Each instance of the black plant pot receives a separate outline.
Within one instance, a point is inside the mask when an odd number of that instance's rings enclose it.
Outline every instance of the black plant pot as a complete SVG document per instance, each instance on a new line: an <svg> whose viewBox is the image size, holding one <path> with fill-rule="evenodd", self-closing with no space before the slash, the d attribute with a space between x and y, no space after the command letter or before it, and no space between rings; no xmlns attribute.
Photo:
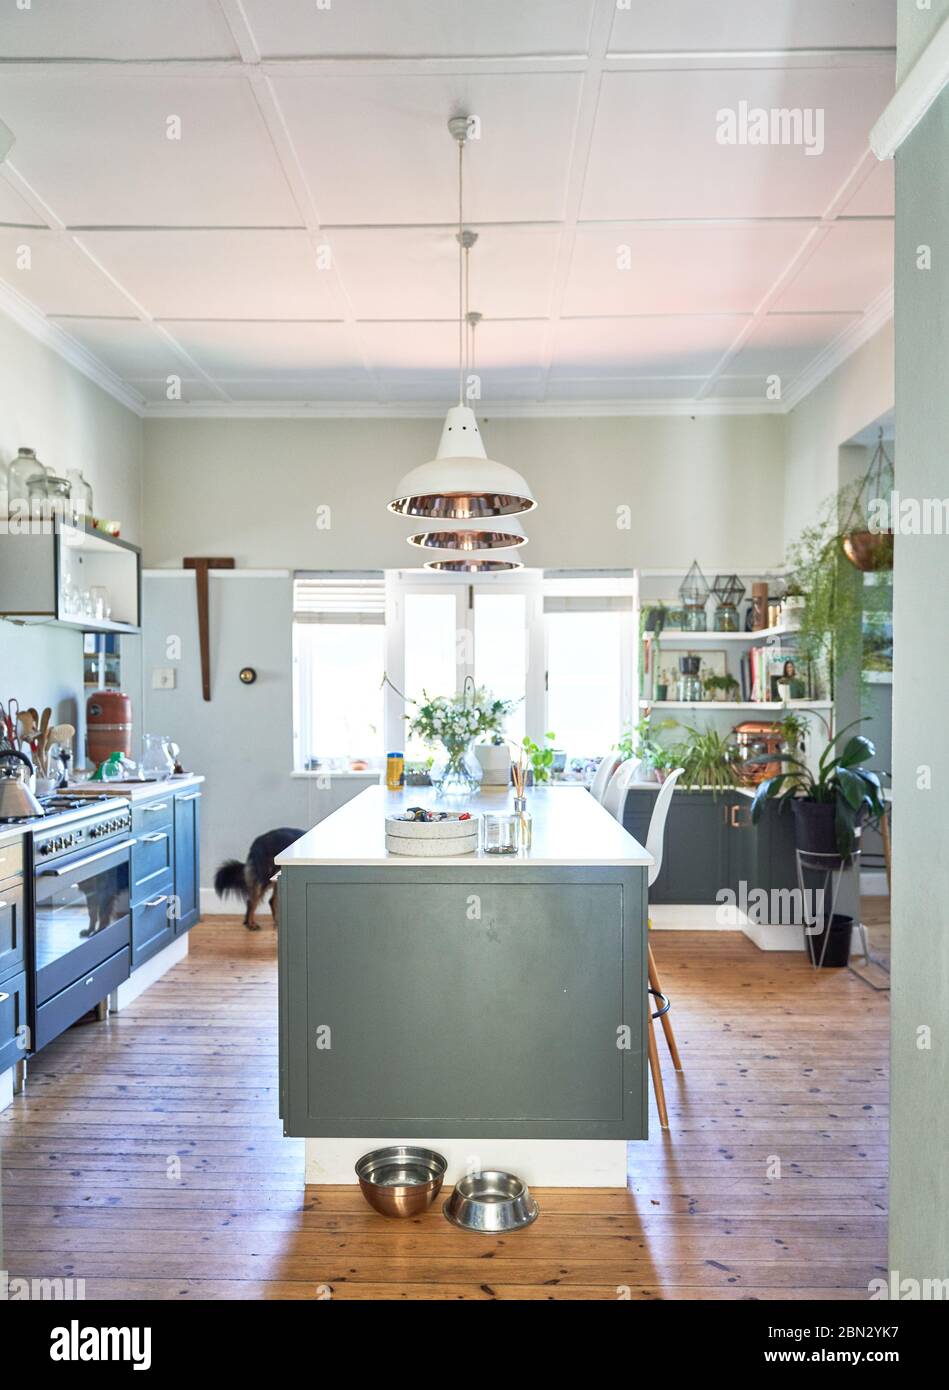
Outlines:
<svg viewBox="0 0 949 1390"><path fill-rule="evenodd" d="M791 804L794 817L795 837L797 848L803 853L833 856L838 854L835 827L835 806L831 804L823 804L796 798Z"/></svg>
<svg viewBox="0 0 949 1390"><path fill-rule="evenodd" d="M834 914L829 927L829 935L825 943L825 934L827 930L826 918L819 923L820 931L813 931L809 928L805 938L811 964L838 968L847 966L849 962L853 918L849 916Z"/></svg>

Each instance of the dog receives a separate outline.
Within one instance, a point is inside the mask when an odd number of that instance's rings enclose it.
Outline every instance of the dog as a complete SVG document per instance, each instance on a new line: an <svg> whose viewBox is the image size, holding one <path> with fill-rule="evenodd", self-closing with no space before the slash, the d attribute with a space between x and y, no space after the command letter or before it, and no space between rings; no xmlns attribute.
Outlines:
<svg viewBox="0 0 949 1390"><path fill-rule="evenodd" d="M217 870L214 881L215 891L220 898L231 894L243 899L246 905L243 925L249 930L255 931L260 929L256 919L256 910L271 887L270 906L275 929L277 924L277 884L270 884L276 872L275 857L305 833L302 829L284 827L271 830L257 837L252 843L245 863L232 858L224 861Z"/></svg>

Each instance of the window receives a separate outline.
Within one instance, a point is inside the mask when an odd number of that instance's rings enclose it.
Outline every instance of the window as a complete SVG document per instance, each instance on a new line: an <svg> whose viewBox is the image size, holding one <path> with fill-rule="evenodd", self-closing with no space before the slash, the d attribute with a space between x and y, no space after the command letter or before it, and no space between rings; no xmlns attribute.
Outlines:
<svg viewBox="0 0 949 1390"><path fill-rule="evenodd" d="M556 745L567 754L567 766L600 757L612 748L632 722L634 649L632 592L622 593L625 583L622 579L567 578L545 581L546 671L547 699L546 728L554 733Z"/></svg>
<svg viewBox="0 0 949 1390"><path fill-rule="evenodd" d="M499 698L516 701L516 707L506 721L505 735L517 743L522 742L526 729L526 705L528 662L527 595L522 592L475 591L473 598L474 679L477 686L484 686Z"/></svg>
<svg viewBox="0 0 949 1390"><path fill-rule="evenodd" d="M329 577L306 575L294 579L293 648L294 678L294 766L297 771L321 769L344 772L362 764L377 769L383 762L383 703L382 682L385 666L385 597L383 579L344 575Z"/></svg>

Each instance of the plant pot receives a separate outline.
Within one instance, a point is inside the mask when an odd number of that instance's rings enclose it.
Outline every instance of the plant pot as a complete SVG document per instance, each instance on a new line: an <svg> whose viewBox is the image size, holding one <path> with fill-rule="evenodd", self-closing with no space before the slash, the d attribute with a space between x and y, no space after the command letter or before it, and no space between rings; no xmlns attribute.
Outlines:
<svg viewBox="0 0 949 1390"><path fill-rule="evenodd" d="M831 857L838 855L836 842L834 805L818 803L797 798L791 803L794 822L796 847L802 852Z"/></svg>
<svg viewBox="0 0 949 1390"><path fill-rule="evenodd" d="M808 928L805 934L807 950L812 964L824 967L840 968L848 965L850 952L853 918L849 916L834 914L829 925L824 919Z"/></svg>
<svg viewBox="0 0 949 1390"><path fill-rule="evenodd" d="M482 770L482 786L504 787L509 783L511 771L511 757L509 748L504 744L477 744L473 750Z"/></svg>
<svg viewBox="0 0 949 1390"><path fill-rule="evenodd" d="M656 700L660 702L666 701L668 697L668 684L657 684L656 689Z"/></svg>
<svg viewBox="0 0 949 1390"><path fill-rule="evenodd" d="M784 599L781 606L781 625L792 631L799 629L806 602L804 596L792 595Z"/></svg>
<svg viewBox="0 0 949 1390"><path fill-rule="evenodd" d="M845 535L842 539L842 548L848 560L861 572L885 571L893 568L894 533L890 530L881 532L859 531Z"/></svg>

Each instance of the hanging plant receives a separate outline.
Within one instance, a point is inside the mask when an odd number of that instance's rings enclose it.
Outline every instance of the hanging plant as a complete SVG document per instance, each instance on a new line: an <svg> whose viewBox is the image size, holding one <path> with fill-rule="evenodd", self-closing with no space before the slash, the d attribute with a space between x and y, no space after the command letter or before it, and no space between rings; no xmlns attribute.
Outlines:
<svg viewBox="0 0 949 1390"><path fill-rule="evenodd" d="M885 499L888 507L894 488L894 465L884 447L882 427L879 432L878 442L867 471L854 496L848 517L843 527L841 540L843 552L850 563L860 572L873 572L893 569L893 529L869 529L868 518L872 503Z"/></svg>

